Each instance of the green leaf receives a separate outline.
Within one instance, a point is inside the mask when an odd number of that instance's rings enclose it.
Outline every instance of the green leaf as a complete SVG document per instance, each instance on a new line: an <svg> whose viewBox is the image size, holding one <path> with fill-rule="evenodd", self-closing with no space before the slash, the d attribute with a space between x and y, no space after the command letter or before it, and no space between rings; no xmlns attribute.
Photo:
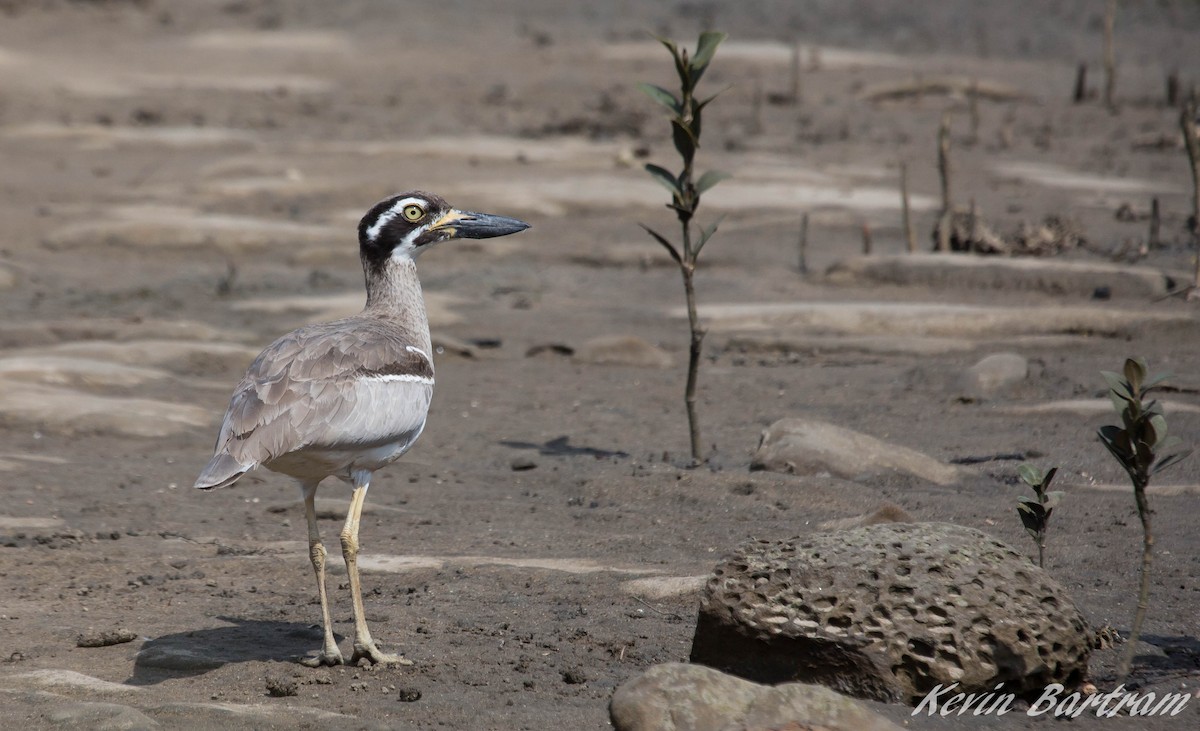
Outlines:
<svg viewBox="0 0 1200 731"><path fill-rule="evenodd" d="M1042 503L1046 510L1048 516L1050 511L1057 507L1062 501L1065 496L1065 491L1051 491L1046 493L1046 498Z"/></svg>
<svg viewBox="0 0 1200 731"><path fill-rule="evenodd" d="M686 168L690 166L693 160L698 143L692 132L680 119L677 118L672 120L672 136L675 147L683 159Z"/></svg>
<svg viewBox="0 0 1200 731"><path fill-rule="evenodd" d="M647 164L643 167L654 179L670 191L676 200L682 200L682 192L678 180L671 172L660 166L653 164Z"/></svg>
<svg viewBox="0 0 1200 731"><path fill-rule="evenodd" d="M684 88L689 88L689 73L683 55L677 45L670 39L660 36L654 36L672 55L677 73Z"/></svg>
<svg viewBox="0 0 1200 731"><path fill-rule="evenodd" d="M661 87L647 83L640 83L636 86L650 98L668 109L677 116L681 115L683 111L680 101L669 91Z"/></svg>
<svg viewBox="0 0 1200 731"><path fill-rule="evenodd" d="M1019 503L1018 508L1020 508L1026 505L1037 505L1041 502L1036 498L1025 495L1020 495L1017 499Z"/></svg>
<svg viewBox="0 0 1200 731"><path fill-rule="evenodd" d="M1164 457L1156 462L1150 470L1150 474L1155 474L1185 459L1194 451L1190 449L1183 452L1177 453Z"/></svg>
<svg viewBox="0 0 1200 731"><path fill-rule="evenodd" d="M661 36L655 36L656 40L666 47L673 56L678 56L678 48L674 41L668 38Z"/></svg>
<svg viewBox="0 0 1200 731"><path fill-rule="evenodd" d="M1177 447L1183 443L1179 437L1172 435L1161 440L1155 447L1157 452L1163 452L1168 451Z"/></svg>
<svg viewBox="0 0 1200 731"><path fill-rule="evenodd" d="M729 173L717 170L711 170L704 173L698 180L695 185L697 194L701 195L721 181L732 177Z"/></svg>
<svg viewBox="0 0 1200 731"><path fill-rule="evenodd" d="M695 54L690 61L689 65L694 84L698 82L712 59L717 49L718 45L728 37L726 33L709 31L702 33L699 37Z"/></svg>
<svg viewBox="0 0 1200 731"><path fill-rule="evenodd" d="M645 230L659 243L666 249L673 260L678 264L682 266L682 260L675 246L663 236L647 226L640 223L638 224Z"/></svg>
<svg viewBox="0 0 1200 731"><path fill-rule="evenodd" d="M1174 377L1172 373L1167 372L1163 373L1157 374L1143 384L1143 390L1146 391L1162 383L1172 377Z"/></svg>
<svg viewBox="0 0 1200 731"><path fill-rule="evenodd" d="M1054 467L1047 471L1041 483L1043 491L1047 489L1050 485L1057 473L1058 467Z"/></svg>
<svg viewBox="0 0 1200 731"><path fill-rule="evenodd" d="M1129 384L1121 375L1111 371L1101 371L1101 374L1108 384L1111 391L1126 401L1133 401L1134 395Z"/></svg>
<svg viewBox="0 0 1200 731"><path fill-rule="evenodd" d="M700 251L710 239L717 229L720 224L724 219L726 214L722 214L708 227L701 230L701 235L695 248L695 252L694 256L698 256Z"/></svg>
<svg viewBox="0 0 1200 731"><path fill-rule="evenodd" d="M1134 394L1140 394L1147 372L1147 365L1145 360L1141 358L1130 358L1125 361L1124 368L1124 374Z"/></svg>
<svg viewBox="0 0 1200 731"><path fill-rule="evenodd" d="M1110 452L1122 465L1128 471L1133 468L1135 455L1131 445L1126 431L1116 426L1109 425L1099 428L1098 436Z"/></svg>
<svg viewBox="0 0 1200 731"><path fill-rule="evenodd" d="M1027 531L1036 538L1043 532L1045 526L1044 515L1039 504L1035 503L1022 503L1017 509L1023 525Z"/></svg>
<svg viewBox="0 0 1200 731"><path fill-rule="evenodd" d="M1040 469L1033 465L1028 463L1023 463L1016 469L1021 480L1031 487L1036 487L1041 485L1044 479Z"/></svg>
<svg viewBox="0 0 1200 731"><path fill-rule="evenodd" d="M1154 413L1147 422L1147 425L1149 430L1147 443L1153 447L1157 447L1167 436L1167 422L1164 416L1160 413Z"/></svg>

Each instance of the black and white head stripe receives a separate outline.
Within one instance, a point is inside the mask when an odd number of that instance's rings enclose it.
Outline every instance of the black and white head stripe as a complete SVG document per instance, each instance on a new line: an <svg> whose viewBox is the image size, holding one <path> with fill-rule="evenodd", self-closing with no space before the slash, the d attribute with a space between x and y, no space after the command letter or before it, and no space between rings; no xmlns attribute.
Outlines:
<svg viewBox="0 0 1200 731"><path fill-rule="evenodd" d="M436 195L419 190L394 196L375 205L359 222L360 253L365 264L371 268L379 268L390 259L406 260L414 258L421 252L442 241L458 238L480 239L508 235L529 228L527 223L508 217L453 209L445 200Z"/></svg>
<svg viewBox="0 0 1200 731"><path fill-rule="evenodd" d="M391 197L375 205L362 219L359 226L360 240L364 243L377 243L385 229L398 218L411 230L415 230L436 219L436 217L449 208L445 201L436 195L419 192L412 192ZM417 209L421 212L420 216L412 215Z"/></svg>

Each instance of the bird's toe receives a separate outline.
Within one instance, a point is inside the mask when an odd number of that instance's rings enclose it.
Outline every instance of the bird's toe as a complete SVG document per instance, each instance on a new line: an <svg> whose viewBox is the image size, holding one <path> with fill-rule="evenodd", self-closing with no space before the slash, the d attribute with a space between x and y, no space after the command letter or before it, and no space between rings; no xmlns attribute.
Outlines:
<svg viewBox="0 0 1200 731"><path fill-rule="evenodd" d="M331 652L324 650L318 653L297 659L299 663L308 667L315 668L325 666L334 666L346 664L344 658L340 652L336 649Z"/></svg>
<svg viewBox="0 0 1200 731"><path fill-rule="evenodd" d="M386 653L380 650L374 643L360 644L356 643L350 664L358 664L360 660L365 659L374 664L409 666L413 665L412 661L398 654Z"/></svg>

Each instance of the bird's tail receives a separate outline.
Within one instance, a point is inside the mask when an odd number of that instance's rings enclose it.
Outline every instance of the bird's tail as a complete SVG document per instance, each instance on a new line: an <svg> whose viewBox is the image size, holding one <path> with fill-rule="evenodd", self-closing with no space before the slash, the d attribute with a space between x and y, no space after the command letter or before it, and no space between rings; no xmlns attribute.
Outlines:
<svg viewBox="0 0 1200 731"><path fill-rule="evenodd" d="M243 465L228 454L223 452L215 455L201 472L194 485L195 488L206 490L231 486L247 472L252 469L254 465Z"/></svg>

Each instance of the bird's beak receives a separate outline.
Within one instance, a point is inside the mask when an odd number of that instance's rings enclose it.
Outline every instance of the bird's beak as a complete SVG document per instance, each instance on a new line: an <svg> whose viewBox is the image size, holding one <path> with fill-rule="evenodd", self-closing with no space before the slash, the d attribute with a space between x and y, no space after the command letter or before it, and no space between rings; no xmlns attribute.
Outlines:
<svg viewBox="0 0 1200 731"><path fill-rule="evenodd" d="M465 211L451 210L431 226L429 230L445 234L447 239L460 238L470 238L481 239L509 235L529 228L529 224L513 218L497 215Z"/></svg>

